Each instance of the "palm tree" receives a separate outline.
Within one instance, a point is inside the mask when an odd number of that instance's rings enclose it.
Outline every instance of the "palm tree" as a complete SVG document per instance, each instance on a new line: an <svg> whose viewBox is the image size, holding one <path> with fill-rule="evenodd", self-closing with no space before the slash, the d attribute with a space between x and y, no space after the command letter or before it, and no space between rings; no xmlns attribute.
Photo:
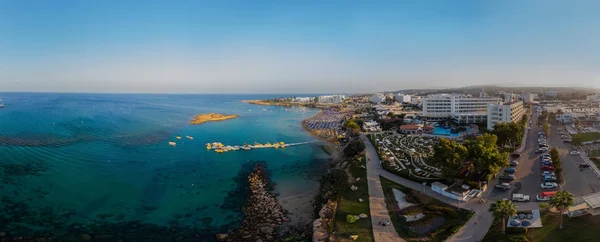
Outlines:
<svg viewBox="0 0 600 242"><path fill-rule="evenodd" d="M564 228L563 227L563 216L564 210L573 205L574 203L574 195L566 191L558 191L552 198L549 203L551 207L553 207L559 210L560 212L560 229Z"/></svg>
<svg viewBox="0 0 600 242"><path fill-rule="evenodd" d="M492 204L491 205L488 211L493 213L494 217L497 219L502 219L502 232L505 233L506 223L506 218L516 214L517 212L516 206L509 200L499 200Z"/></svg>

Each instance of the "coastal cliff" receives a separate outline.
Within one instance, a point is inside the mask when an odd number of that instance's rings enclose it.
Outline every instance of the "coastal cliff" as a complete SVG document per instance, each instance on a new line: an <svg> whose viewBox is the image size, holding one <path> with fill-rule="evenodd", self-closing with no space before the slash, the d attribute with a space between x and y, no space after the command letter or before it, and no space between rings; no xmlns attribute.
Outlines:
<svg viewBox="0 0 600 242"><path fill-rule="evenodd" d="M194 125L202 124L207 122L222 121L232 119L239 117L239 115L226 115L214 113L210 113L208 114L204 114L196 115L190 122L190 124L196 124Z"/></svg>
<svg viewBox="0 0 600 242"><path fill-rule="evenodd" d="M285 216L284 210L277 200L275 196L270 190L269 178L266 168L263 164L259 163L254 166L253 170L248 177L250 195L247 199L246 205L243 209L245 219L236 231L231 234L220 234L216 236L222 241L273 241L277 237L276 232L277 228L284 222L290 221Z"/></svg>

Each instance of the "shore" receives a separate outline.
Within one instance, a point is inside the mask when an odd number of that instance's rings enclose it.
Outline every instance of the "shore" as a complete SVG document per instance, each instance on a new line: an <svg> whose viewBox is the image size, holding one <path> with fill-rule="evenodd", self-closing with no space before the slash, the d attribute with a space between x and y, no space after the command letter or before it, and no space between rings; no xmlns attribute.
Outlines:
<svg viewBox="0 0 600 242"><path fill-rule="evenodd" d="M284 209L288 211L287 217L291 220L287 223L292 226L302 226L312 222L314 220L313 207L313 200L315 196L319 193L318 187L304 193L278 198L279 202Z"/></svg>

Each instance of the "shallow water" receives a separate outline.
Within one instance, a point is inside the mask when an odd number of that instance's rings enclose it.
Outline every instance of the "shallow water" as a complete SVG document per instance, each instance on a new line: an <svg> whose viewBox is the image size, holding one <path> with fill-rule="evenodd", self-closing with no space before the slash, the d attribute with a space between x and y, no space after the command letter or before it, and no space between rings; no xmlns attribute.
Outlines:
<svg viewBox="0 0 600 242"><path fill-rule="evenodd" d="M248 151L232 151L220 154L206 150L204 143L219 141L226 144L239 145L246 143L283 141L289 143L316 140L301 128L300 121L317 113L315 109L259 106L238 102L245 99L261 99L273 97L264 95L161 95L18 93L0 93L7 108L0 109L0 151L1 179L0 196L10 197L11 201L26 205L28 210L35 212L48 207L58 211L68 211L64 223L93 223L99 219L105 221L130 221L137 220L157 225L169 225L175 220L180 224L213 228L236 223L240 214L229 208L222 208L228 193L237 187L233 179L245 162L253 160L266 160L278 193L285 196L307 192L318 185L313 172L327 157L317 143L280 149L260 149ZM188 125L189 120L195 115L210 112L242 115L236 119L199 125ZM40 218L20 221L18 226L33 229L46 226ZM178 142L176 148L166 144L171 140ZM186 135L194 136L194 140L185 139ZM16 211L0 211L5 215ZM9 223L0 228L11 228ZM175 139L177 135L183 136L181 140Z"/></svg>

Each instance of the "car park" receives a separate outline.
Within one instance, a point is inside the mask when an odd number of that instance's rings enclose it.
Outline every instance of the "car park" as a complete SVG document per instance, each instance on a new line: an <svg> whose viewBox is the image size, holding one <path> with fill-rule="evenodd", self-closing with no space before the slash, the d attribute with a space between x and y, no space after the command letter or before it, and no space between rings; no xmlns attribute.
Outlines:
<svg viewBox="0 0 600 242"><path fill-rule="evenodd" d="M558 184L554 182L545 182L540 185L540 187L543 189L550 189L558 187Z"/></svg>
<svg viewBox="0 0 600 242"><path fill-rule="evenodd" d="M556 177L554 176L544 176L543 179L544 182L555 181L556 181Z"/></svg>
<svg viewBox="0 0 600 242"><path fill-rule="evenodd" d="M510 174L512 174L516 172L516 169L513 167L509 167L511 168L507 168L503 171Z"/></svg>
<svg viewBox="0 0 600 242"><path fill-rule="evenodd" d="M541 170L544 171L554 171L554 167L552 166L541 166Z"/></svg>
<svg viewBox="0 0 600 242"><path fill-rule="evenodd" d="M568 153L571 155L578 155L581 153L578 151L572 151Z"/></svg>
<svg viewBox="0 0 600 242"><path fill-rule="evenodd" d="M506 191L512 188L511 184L507 183L501 183L497 184L493 187L504 190L505 191Z"/></svg>

